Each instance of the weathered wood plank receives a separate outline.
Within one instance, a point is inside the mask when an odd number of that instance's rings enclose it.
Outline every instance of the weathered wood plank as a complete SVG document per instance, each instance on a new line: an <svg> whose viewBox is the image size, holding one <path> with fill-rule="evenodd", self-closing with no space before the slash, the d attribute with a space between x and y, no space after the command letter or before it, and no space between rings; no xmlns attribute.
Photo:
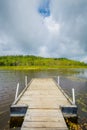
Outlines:
<svg viewBox="0 0 87 130"><path fill-rule="evenodd" d="M48 127L50 128L23 128L20 130L66 130L68 129L64 127L60 128L61 127L57 128L52 128Z"/></svg>
<svg viewBox="0 0 87 130"><path fill-rule="evenodd" d="M22 126L22 127L27 128L31 128L31 127L35 128L33 127L38 128L48 128L46 127L50 128L48 127L53 128L62 128L66 127L66 126L65 122L61 121L63 122L25 122L25 120Z"/></svg>
<svg viewBox="0 0 87 130"><path fill-rule="evenodd" d="M54 110L44 109L28 109L27 112L28 114L25 115L39 116L52 116L61 117L59 116L63 117L63 116L60 109L56 110L52 109Z"/></svg>

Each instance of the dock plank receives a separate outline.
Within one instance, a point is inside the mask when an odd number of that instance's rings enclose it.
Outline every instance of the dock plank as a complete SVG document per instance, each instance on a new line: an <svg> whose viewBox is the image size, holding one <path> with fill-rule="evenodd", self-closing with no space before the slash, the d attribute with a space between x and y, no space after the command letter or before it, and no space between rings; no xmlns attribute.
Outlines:
<svg viewBox="0 0 87 130"><path fill-rule="evenodd" d="M68 129L64 127L60 128L61 127L57 128L52 128L48 127L50 128L23 128L20 130L66 130Z"/></svg>
<svg viewBox="0 0 87 130"><path fill-rule="evenodd" d="M22 127L27 128L32 128L30 127L37 128L48 128L46 127L50 128L48 127L53 128L59 128L57 127L61 128L64 127L62 128L66 127L66 126L65 122L27 122L25 121L22 126Z"/></svg>

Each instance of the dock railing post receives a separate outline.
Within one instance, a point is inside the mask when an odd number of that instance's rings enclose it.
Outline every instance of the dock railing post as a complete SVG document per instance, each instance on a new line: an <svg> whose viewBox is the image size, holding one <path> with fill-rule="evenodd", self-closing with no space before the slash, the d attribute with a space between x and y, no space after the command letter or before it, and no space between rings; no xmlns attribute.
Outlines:
<svg viewBox="0 0 87 130"><path fill-rule="evenodd" d="M75 90L76 89L72 88L72 100L73 98L72 104L75 105Z"/></svg>
<svg viewBox="0 0 87 130"><path fill-rule="evenodd" d="M19 83L18 82L16 90L15 99L16 100L18 96L19 87Z"/></svg>
<svg viewBox="0 0 87 130"><path fill-rule="evenodd" d="M60 77L58 75L58 86L60 83Z"/></svg>
<svg viewBox="0 0 87 130"><path fill-rule="evenodd" d="M25 76L25 85L27 88L27 76Z"/></svg>

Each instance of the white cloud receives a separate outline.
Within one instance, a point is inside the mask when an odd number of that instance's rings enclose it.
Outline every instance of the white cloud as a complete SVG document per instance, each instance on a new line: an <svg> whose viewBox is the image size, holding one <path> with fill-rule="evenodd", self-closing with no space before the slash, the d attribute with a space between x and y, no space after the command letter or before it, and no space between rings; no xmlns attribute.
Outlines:
<svg viewBox="0 0 87 130"><path fill-rule="evenodd" d="M87 56L85 56L81 58L80 61L87 63Z"/></svg>
<svg viewBox="0 0 87 130"><path fill-rule="evenodd" d="M49 49L45 46L43 46L39 48L39 52L38 55L40 56L49 57L48 50Z"/></svg>
<svg viewBox="0 0 87 130"><path fill-rule="evenodd" d="M52 15L48 17L47 17L44 19L44 23L47 28L49 31L50 32L54 34L58 33L56 34L58 34L60 30L60 24L59 23L54 20L56 19L53 19Z"/></svg>

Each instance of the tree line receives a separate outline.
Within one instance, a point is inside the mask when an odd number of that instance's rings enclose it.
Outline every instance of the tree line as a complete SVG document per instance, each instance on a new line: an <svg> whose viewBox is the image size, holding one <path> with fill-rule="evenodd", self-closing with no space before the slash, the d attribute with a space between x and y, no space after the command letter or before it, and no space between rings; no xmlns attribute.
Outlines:
<svg viewBox="0 0 87 130"><path fill-rule="evenodd" d="M65 58L45 58L37 56L30 55L22 56L24 55L20 55L18 56L0 56L0 66L87 66L87 64L83 62L72 60Z"/></svg>

